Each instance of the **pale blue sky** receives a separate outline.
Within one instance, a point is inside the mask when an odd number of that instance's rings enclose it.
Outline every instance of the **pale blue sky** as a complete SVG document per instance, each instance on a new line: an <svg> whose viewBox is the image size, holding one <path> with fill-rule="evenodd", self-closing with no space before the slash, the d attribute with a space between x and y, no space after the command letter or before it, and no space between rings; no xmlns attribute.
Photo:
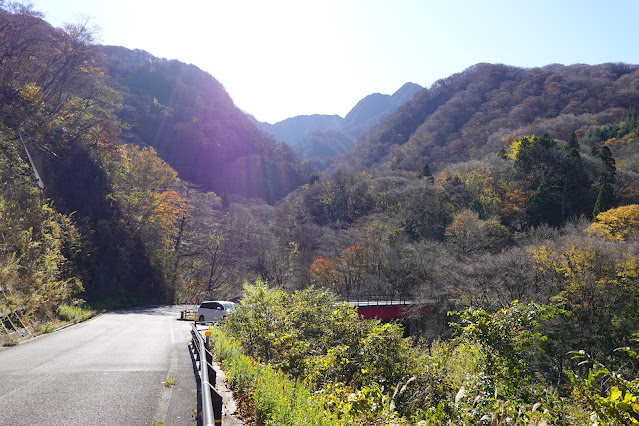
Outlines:
<svg viewBox="0 0 639 426"><path fill-rule="evenodd" d="M38 0L32 0L36 9L44 12L48 21L55 26L77 21L79 16L89 17L98 30L101 43L143 49L156 56L192 63L210 73L222 83L238 106L262 121L273 122L297 115L319 113L344 115L364 96L377 92L390 94L409 81L425 86L479 62L501 63L527 67L543 66L552 63L563 64L617 62L639 64L636 30L639 17L639 0L578 1L572 0L484 1L368 0L253 0Z"/></svg>

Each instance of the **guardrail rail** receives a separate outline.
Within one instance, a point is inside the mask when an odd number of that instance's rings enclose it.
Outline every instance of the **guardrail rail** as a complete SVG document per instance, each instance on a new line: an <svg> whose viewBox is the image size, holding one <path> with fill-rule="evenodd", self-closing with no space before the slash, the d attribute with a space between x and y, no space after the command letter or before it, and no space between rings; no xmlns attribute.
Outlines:
<svg viewBox="0 0 639 426"><path fill-rule="evenodd" d="M193 343L199 363L201 390L202 422L203 426L217 426L222 424L222 396L215 390L216 374L212 364L212 353L207 349L208 337L205 341L198 330L195 321L192 325L191 333L193 338Z"/></svg>

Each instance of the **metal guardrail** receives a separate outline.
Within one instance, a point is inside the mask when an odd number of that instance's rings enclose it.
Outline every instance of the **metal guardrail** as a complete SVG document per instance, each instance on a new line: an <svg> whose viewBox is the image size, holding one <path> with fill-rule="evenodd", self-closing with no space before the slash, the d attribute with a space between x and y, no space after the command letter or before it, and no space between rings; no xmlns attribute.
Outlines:
<svg viewBox="0 0 639 426"><path fill-rule="evenodd" d="M193 338L193 342L199 362L201 387L202 411L202 422L203 426L216 426L222 424L222 397L215 389L216 373L212 365L212 354L206 347L205 343L208 343L208 336L205 342L197 328L195 322L191 324L192 326L191 334Z"/></svg>

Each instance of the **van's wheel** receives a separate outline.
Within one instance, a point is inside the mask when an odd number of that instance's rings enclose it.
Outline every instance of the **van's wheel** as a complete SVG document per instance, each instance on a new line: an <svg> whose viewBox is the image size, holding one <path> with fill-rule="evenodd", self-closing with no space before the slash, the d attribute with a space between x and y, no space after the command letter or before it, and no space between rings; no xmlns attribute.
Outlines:
<svg viewBox="0 0 639 426"><path fill-rule="evenodd" d="M199 322L203 322L205 321L205 317L202 315L201 314L198 320Z"/></svg>

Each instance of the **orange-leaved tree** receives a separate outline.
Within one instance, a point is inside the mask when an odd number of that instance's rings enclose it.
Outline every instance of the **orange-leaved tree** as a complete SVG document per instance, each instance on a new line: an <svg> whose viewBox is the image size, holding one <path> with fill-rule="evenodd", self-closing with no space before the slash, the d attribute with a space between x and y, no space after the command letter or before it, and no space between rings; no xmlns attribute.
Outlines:
<svg viewBox="0 0 639 426"><path fill-rule="evenodd" d="M339 281L339 274L334 261L329 258L322 256L316 258L309 268L309 273L312 284L321 287L328 288L335 287Z"/></svg>

